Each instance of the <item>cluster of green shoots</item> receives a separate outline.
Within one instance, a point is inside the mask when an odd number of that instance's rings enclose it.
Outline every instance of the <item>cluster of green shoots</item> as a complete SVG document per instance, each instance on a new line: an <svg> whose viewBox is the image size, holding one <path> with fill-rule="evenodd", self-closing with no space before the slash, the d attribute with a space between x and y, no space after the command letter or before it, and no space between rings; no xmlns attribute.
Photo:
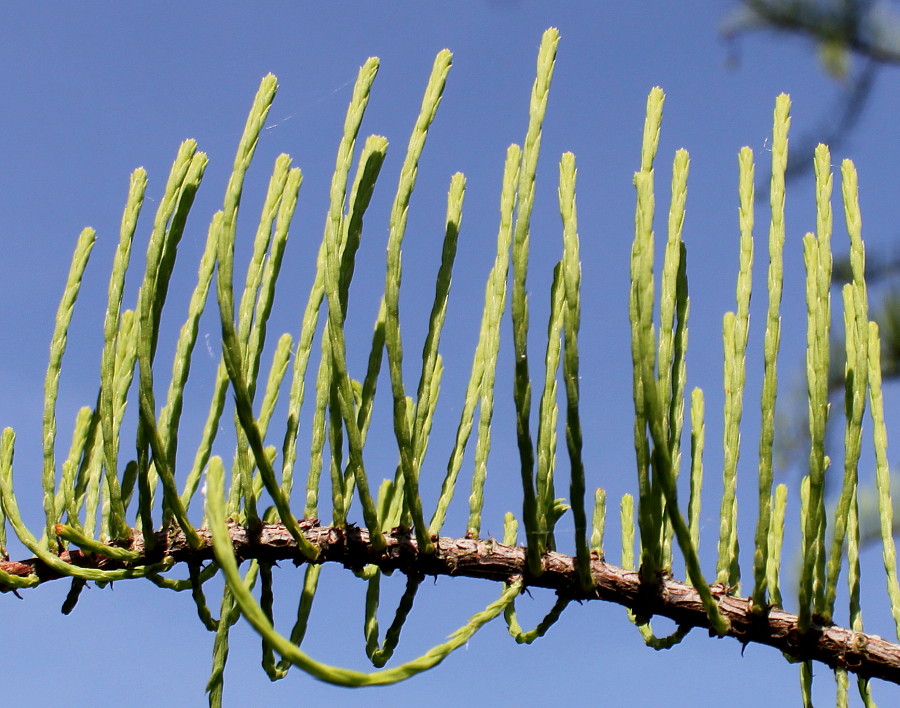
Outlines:
<svg viewBox="0 0 900 708"><path fill-rule="evenodd" d="M509 283L514 346L514 389L528 572L539 576L543 554L555 548L557 521L572 513L577 584L592 587L591 562L604 557L605 492L596 489L589 530L579 411L580 268L573 155L563 155L558 168L563 254L553 273L541 400L536 416L532 412L526 286L530 223L541 134L559 35L548 29L540 47L525 144L508 148L501 192L496 259L488 277L480 330L453 448L430 521L418 488L444 367L439 351L466 185L462 174L451 177L442 254L415 396L406 391L399 315L400 255L419 160L451 66L450 52L438 53L407 150L391 211L385 285L364 375L355 380L348 371L344 324L363 220L388 148L385 137L367 137L353 167L358 135L379 62L370 58L359 71L338 152L324 234L298 336L281 335L263 381L262 359L277 278L303 176L286 154L276 159L239 302L235 301L233 264L243 183L277 88L274 76L264 78L249 114L221 209L212 220L163 400L154 379L154 357L178 244L208 160L193 140L182 144L155 214L136 309L122 310L124 284L148 179L141 168L133 173L111 275L97 403L78 412L70 451L60 464L55 454L58 385L69 325L96 234L89 228L80 235L58 313L46 379L43 439L43 504L46 522L40 538L23 524L12 481L14 433L7 427L0 442L0 545L5 556L7 526L40 561L74 582L65 610L71 609L85 583L145 578L168 590L190 590L205 626L216 635L210 700L220 703L229 628L243 615L264 639L264 669L275 680L295 666L326 682L354 686L395 683L434 666L500 613L518 642L530 642L547 631L569 602L562 597L534 631L521 631L513 604L526 585L519 578L445 641L414 660L386 669L422 578L410 577L394 621L381 644L377 620L380 570L372 565L356 573L369 584L366 608L366 651L377 671L366 673L322 664L301 649L322 565L296 518L319 519L323 469L327 464L332 526L345 527L352 502L357 502L373 549L384 548L386 535L399 526L413 531L421 554L430 554L443 527L473 428L475 447L466 535L480 537L501 326ZM634 175L637 197L630 294L638 495L622 498L622 566L634 570L635 519L639 533L639 573L651 585L671 571L675 543L684 559L687 576L704 600L710 624L721 635L729 630L698 561L704 418L703 391L690 393L690 495L685 516L678 502L688 334L687 253L682 237L689 158L683 149L675 154L666 246L657 302L654 278L654 169L663 104L663 92L655 88L649 96L640 170ZM895 562L877 327L868 317L856 174L849 161L840 170L854 279L842 289L846 348L846 423L843 479L831 536L826 536L825 455L830 334L832 179L829 150L821 145L815 155L817 230L804 238L808 304L807 365L811 451L801 491L802 566L798 602L801 629L831 620L845 552L849 568L851 626L860 630L857 493L863 410L870 400L885 562L891 605L900 630L900 599ZM777 98L772 145L771 214L758 485L759 498L750 594L757 613L782 604L779 577L787 488L773 485L773 446L779 341L789 98ZM740 251L736 311L725 316L724 490L715 582L732 590L739 586L736 479L744 390L753 245L754 167L752 151L744 147L739 156ZM229 535L228 520L244 527L282 523L308 564L293 630L286 636L273 626L272 565L251 560L242 575ZM208 414L190 470L176 476L175 463L185 387L214 273L223 349ZM386 353L398 463L396 476L373 491L363 459L377 382ZM199 529L210 531L216 559L183 579L168 577L172 558L144 566L160 529L179 529L192 549L205 545ZM300 415L316 331L321 331L304 505L293 503ZM231 392L237 444L230 471L212 449ZM121 465L120 435L130 394L138 416L135 458ZM556 498L557 429L564 427L571 472L568 499ZM125 565L111 570L69 563L59 552L70 545ZM226 582L218 620L207 607L203 584L220 573ZM632 615L648 644L660 649L678 643L687 630L657 638L646 619ZM271 439L277 400L288 389L281 459ZM19 577L0 570L0 586L12 590L39 584L38 576ZM203 517L196 526L189 512L199 490L206 490ZM507 513L504 543L515 545L518 521ZM565 391L565 422L558 422L558 380ZM136 530L144 535L143 555L127 547ZM807 698L813 676L807 662L802 675ZM847 674L837 671L845 697Z"/></svg>

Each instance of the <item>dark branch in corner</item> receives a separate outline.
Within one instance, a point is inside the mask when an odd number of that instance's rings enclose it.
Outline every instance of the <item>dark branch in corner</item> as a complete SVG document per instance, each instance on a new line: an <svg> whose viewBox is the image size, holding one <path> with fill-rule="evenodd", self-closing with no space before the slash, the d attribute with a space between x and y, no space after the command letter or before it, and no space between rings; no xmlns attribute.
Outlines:
<svg viewBox="0 0 900 708"><path fill-rule="evenodd" d="M599 599L626 606L641 616L665 615L683 628L710 628L699 595L692 586L664 577L656 587L641 586L639 572L620 568L595 557L592 562L593 589L586 593L579 586L573 557L551 552L543 557L543 573L537 578L528 574L525 548L504 545L493 540L437 537L434 556L420 554L415 539L406 531L396 531L386 536L387 548L376 552L369 543L368 531L356 528L321 527L316 520L303 520L300 525L309 541L320 550L319 562L334 562L355 570L372 563L383 570L423 576L454 576L506 582L524 575L527 586L554 589L558 595L580 601ZM817 660L833 668L842 668L865 678L877 678L900 684L900 646L878 637L834 626L817 626L805 635L799 633L797 616L774 607L761 615L754 614L749 598L730 596L720 585L712 588L722 613L732 626L728 634L744 644L757 643L772 646L799 660ZM255 534L238 525L229 526L236 557L271 562L290 560L298 564L305 563L288 531L280 524L266 524ZM158 533L154 550L133 566L158 562L164 556L171 556L176 562L197 564L214 558L208 529L198 530L206 545L197 551L190 548L182 532ZM0 561L0 569L17 576L37 575L42 582L63 577L36 558L22 562ZM60 558L75 565L109 570L128 566L101 556L65 551ZM136 531L132 541L124 546L143 554L144 538Z"/></svg>
<svg viewBox="0 0 900 708"><path fill-rule="evenodd" d="M837 39L852 51L881 63L900 64L900 49L890 40L894 37L887 31L877 32L872 30L878 28L867 15L874 5L870 0L845 5L841 7L831 7L812 2L784 2L768 0L744 0L744 5L771 29L804 34L822 40Z"/></svg>

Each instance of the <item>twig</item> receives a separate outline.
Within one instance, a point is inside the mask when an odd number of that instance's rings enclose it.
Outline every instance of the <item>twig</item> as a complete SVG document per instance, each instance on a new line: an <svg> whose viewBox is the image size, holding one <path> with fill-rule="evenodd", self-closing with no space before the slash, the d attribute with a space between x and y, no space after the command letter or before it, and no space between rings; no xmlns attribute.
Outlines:
<svg viewBox="0 0 900 708"><path fill-rule="evenodd" d="M408 575L470 577L506 583L523 576L527 586L554 589L560 597L581 601L598 599L620 604L647 618L657 614L671 619L684 629L710 627L700 596L693 586L662 576L655 587L642 586L638 572L611 565L594 555L591 560L592 588L584 591L579 584L574 557L552 551L542 556L542 573L536 578L528 573L525 548L505 545L491 539L435 537L435 554L420 554L416 540L407 530L395 530L386 536L386 548L377 551L369 542L368 531L351 526L346 528L322 527L314 518L299 521L304 535L320 552L317 562L334 562L355 570L372 563L385 571L398 570ZM814 625L806 635L799 632L797 615L775 608L756 614L749 598L731 596L721 584L711 588L721 613L731 625L727 634L744 644L757 643L771 646L796 659L820 661L833 668L843 668L864 678L879 678L900 685L900 646L879 637L835 626ZM231 523L230 532L235 553L240 560L292 561L298 565L306 561L283 524L263 524L256 532ZM155 563L167 555L179 563L197 563L213 559L211 533L200 527L201 547L193 549L179 529L158 533L153 550L145 555L144 536L134 530L131 543L117 544L142 555L132 565ZM36 574L42 582L63 577L36 558L18 562L0 560L0 569L20 577ZM61 552L60 557L73 565L103 569L124 568L130 564L73 550Z"/></svg>

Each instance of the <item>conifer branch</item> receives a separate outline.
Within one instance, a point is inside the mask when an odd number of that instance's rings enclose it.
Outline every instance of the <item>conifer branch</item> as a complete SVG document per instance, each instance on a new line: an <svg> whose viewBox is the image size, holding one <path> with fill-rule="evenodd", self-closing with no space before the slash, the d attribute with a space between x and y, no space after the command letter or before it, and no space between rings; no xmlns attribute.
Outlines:
<svg viewBox="0 0 900 708"><path fill-rule="evenodd" d="M560 598L580 602L597 599L623 605L642 617L663 616L675 621L682 631L711 627L699 592L692 586L663 575L655 587L642 584L639 572L607 563L593 552L591 560L592 586L585 591L579 583L575 557L551 551L543 554L539 576L529 573L526 549L489 539L434 537L434 554L421 553L412 534L399 528L385 535L386 545L382 550L370 543L368 531L354 526L343 528L319 525L317 519L304 519L298 523L305 537L319 552L316 563L334 562L356 571L373 564L385 572L399 571L407 575L464 577L510 583L524 577L526 586L553 589ZM750 597L731 596L722 584L710 586L720 612L730 625L727 634L744 644L757 643L774 647L797 660L814 660L852 672L863 678L877 678L900 685L900 646L876 636L836 626L812 625L808 633L800 633L798 616L778 608L755 614ZM168 557L172 561L194 566L213 559L212 536L207 528L196 529L202 543L194 549L180 529L174 528L167 532L158 532L150 551L141 532L134 530L131 541L117 545L139 555L131 564L78 550L60 552L61 560L80 567L110 570L157 563ZM309 562L284 524L262 524L257 531L229 522L229 530L236 557L241 560ZM0 561L0 570L17 577L37 577L41 583L64 576L35 557L24 561Z"/></svg>

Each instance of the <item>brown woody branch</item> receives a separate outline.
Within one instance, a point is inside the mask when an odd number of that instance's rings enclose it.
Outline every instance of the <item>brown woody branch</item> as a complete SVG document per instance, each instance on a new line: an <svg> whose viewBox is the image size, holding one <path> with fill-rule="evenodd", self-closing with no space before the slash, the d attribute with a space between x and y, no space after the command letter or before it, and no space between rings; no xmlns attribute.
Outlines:
<svg viewBox="0 0 900 708"><path fill-rule="evenodd" d="M423 576L458 576L505 582L524 576L527 586L553 589L560 595L578 601L600 599L626 606L642 617L666 616L685 628L710 628L698 592L691 586L664 576L654 588L641 584L638 572L611 565L596 557L592 559L593 588L586 592L579 587L573 557L554 552L544 555L542 575L534 577L528 573L525 548L508 546L489 539L436 537L434 555L421 554L413 536L399 529L386 536L387 547L377 552L369 543L368 531L356 528L319 527L317 520L302 520L300 525L309 541L320 550L319 562L335 562L355 570L372 563L383 570ZM877 678L900 684L900 646L878 637L834 626L815 626L804 635L798 628L798 616L777 608L754 614L750 599L729 595L723 586L712 586L720 610L731 626L728 634L744 644L753 642L772 646L797 659L820 661L833 668L839 667L866 678ZM237 559L255 559L270 562L290 560L297 564L305 562L291 536L282 524L265 524L256 532L231 523L229 529ZM118 544L144 554L137 566L156 562L169 555L177 562L196 564L213 559L211 536L207 529L198 530L205 546L198 550L191 549L180 529L157 535L154 549L147 552L143 536L135 531L131 542ZM41 582L63 577L36 558L20 562L0 561L0 569L17 576L37 575ZM127 566L123 563L77 551L63 551L60 558L77 566L111 570Z"/></svg>

